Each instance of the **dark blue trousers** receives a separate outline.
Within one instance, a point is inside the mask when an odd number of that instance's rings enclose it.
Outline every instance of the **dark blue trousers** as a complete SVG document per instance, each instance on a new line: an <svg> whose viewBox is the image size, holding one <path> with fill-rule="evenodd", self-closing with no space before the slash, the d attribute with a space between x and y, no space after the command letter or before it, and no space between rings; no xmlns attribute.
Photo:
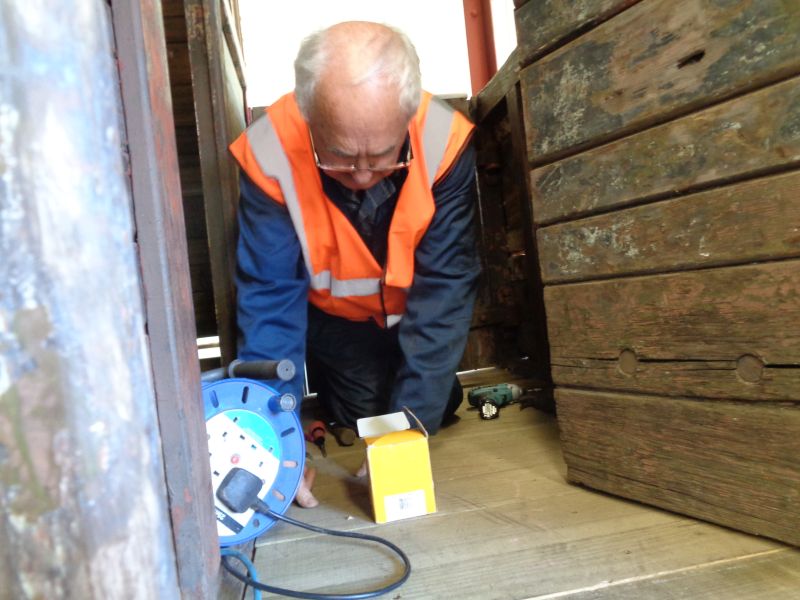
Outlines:
<svg viewBox="0 0 800 600"><path fill-rule="evenodd" d="M311 391L316 392L329 422L355 429L356 419L390 412L390 400L396 374L402 360L402 354L398 343L397 328L384 329L373 321L357 322L329 315L310 305L309 310L307 338L307 362ZM443 423L449 422L462 400L463 394L461 386L454 373L454 382L449 398L438 400L447 403Z"/></svg>

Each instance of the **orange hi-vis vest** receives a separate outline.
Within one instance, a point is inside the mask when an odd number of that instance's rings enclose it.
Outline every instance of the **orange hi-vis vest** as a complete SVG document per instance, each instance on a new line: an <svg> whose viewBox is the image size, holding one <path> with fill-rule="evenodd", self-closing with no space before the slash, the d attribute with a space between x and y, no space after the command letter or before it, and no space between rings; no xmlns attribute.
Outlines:
<svg viewBox="0 0 800 600"><path fill-rule="evenodd" d="M406 297L414 276L414 251L428 227L435 211L432 187L455 163L471 134L473 126L464 116L425 92L416 115L410 122L409 133L413 156L405 182L400 191L388 234L387 256L385 270L375 259L349 220L325 194L312 149L308 127L299 110L293 93L284 96L267 109L265 116L257 119L230 145L230 150L244 172L269 197L286 206L299 241L310 281L309 302L327 313L356 321L364 321L373 318L380 326L390 327L398 322L404 313Z"/></svg>

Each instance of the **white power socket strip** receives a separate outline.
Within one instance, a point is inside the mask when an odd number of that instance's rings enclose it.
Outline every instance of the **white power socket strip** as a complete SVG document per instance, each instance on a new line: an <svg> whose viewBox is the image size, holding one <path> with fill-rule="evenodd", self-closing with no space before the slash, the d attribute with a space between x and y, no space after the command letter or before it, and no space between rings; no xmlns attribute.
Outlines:
<svg viewBox="0 0 800 600"><path fill-rule="evenodd" d="M233 519L241 528L248 524L254 512L251 508L242 513L234 513L222 504L216 495L219 486L229 471L236 467L246 469L260 478L264 483L263 492L260 496L263 501L278 473L280 460L241 427L237 422L242 415L246 415L247 419L264 419L253 412L238 410L230 410L219 413L206 421L212 486L216 511ZM226 525L218 517L217 528L219 536L229 536L238 533ZM264 426L270 428L269 424L264 420Z"/></svg>

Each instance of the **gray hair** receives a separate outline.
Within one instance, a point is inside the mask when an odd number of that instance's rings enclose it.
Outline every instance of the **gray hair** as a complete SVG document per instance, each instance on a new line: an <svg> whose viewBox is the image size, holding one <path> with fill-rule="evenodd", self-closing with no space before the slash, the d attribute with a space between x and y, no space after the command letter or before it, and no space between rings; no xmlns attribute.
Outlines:
<svg viewBox="0 0 800 600"><path fill-rule="evenodd" d="M361 71L354 74L352 84L356 86L365 83L378 81L394 84L399 91L399 105L409 119L416 113L421 98L421 76L417 52L408 37L402 31L390 26L382 25L388 35L376 36L374 31L368 35L357 35L347 39L353 53L370 59ZM336 55L336 43L330 34L331 27L314 33L303 40L294 64L295 72L295 96L301 112L305 119L309 120L313 107L316 88L332 56Z"/></svg>

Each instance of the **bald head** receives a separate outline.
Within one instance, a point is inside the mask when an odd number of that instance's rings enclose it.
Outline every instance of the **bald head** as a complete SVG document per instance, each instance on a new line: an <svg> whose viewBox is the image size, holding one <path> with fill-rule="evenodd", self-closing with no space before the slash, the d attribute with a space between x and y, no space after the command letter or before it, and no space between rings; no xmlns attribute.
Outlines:
<svg viewBox="0 0 800 600"><path fill-rule="evenodd" d="M360 105L363 110L370 110L370 103L379 102L388 110L396 112L407 122L416 111L421 94L419 60L412 44L404 34L390 27L372 22L354 21L341 23L313 34L303 41L295 63L296 86L295 91L300 109L307 121L319 120L323 113L328 113L345 98L351 98L351 104Z"/></svg>

